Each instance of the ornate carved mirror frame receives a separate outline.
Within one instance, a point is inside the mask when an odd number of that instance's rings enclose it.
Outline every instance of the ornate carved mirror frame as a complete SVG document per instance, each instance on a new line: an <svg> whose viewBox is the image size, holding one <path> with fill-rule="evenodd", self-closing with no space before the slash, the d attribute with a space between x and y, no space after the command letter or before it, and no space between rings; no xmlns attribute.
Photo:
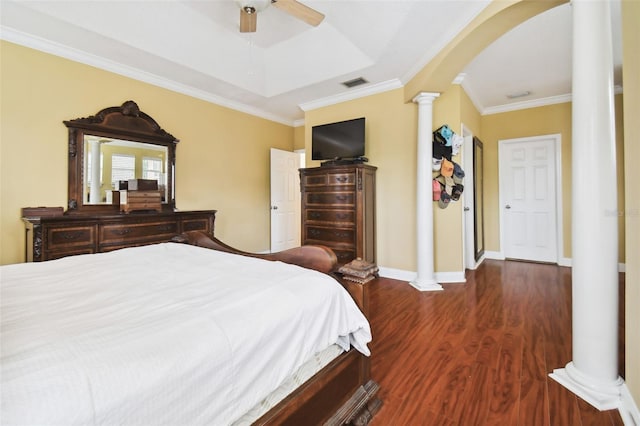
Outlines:
<svg viewBox="0 0 640 426"><path fill-rule="evenodd" d="M68 214L113 214L119 212L119 206L114 204L98 203L90 203L87 199L84 186L87 160L88 153L85 152L85 136L148 144L150 149L159 146L166 147L167 151L166 166L166 195L162 205L163 210L170 211L175 210L175 160L176 146L179 140L161 128L154 119L140 110L134 101L129 100L118 107L111 107L103 109L93 116L71 120L64 122L68 129Z"/></svg>

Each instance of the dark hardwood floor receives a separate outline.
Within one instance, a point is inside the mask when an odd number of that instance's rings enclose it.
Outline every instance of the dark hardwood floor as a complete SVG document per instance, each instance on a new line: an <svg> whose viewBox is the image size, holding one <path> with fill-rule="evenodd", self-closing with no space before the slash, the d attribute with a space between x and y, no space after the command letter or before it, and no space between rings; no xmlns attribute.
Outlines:
<svg viewBox="0 0 640 426"><path fill-rule="evenodd" d="M486 261L475 271L467 271L467 282L463 284L445 284L443 292L419 292L405 282L382 278L372 282L370 311L374 339L372 343L372 376L379 384L383 406L371 422L371 426L404 425L547 425L551 426L594 425L624 425L617 411L600 412L547 376L553 369L563 367L571 360L571 269L566 267L510 261Z"/></svg>

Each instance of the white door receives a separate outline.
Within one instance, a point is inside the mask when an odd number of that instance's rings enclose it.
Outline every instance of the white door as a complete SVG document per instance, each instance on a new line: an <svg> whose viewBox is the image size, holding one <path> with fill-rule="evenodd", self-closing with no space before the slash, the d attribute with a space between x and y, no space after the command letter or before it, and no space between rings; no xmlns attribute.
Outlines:
<svg viewBox="0 0 640 426"><path fill-rule="evenodd" d="M557 262L557 232L556 163L556 136L543 136L532 138L527 138L499 141L499 161L502 241L505 258L509 258L545 262Z"/></svg>
<svg viewBox="0 0 640 426"><path fill-rule="evenodd" d="M279 251L294 247L300 246L301 230L301 206L299 172L301 165L301 154L271 148L271 176L270 180L271 196L271 252Z"/></svg>

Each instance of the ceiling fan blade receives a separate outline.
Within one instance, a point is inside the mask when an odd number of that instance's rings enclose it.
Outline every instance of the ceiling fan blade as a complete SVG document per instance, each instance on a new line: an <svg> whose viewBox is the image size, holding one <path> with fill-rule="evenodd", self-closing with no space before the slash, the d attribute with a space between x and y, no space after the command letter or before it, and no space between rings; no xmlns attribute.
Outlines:
<svg viewBox="0 0 640 426"><path fill-rule="evenodd" d="M325 15L295 0L272 0L272 5L285 12L299 19L304 21L313 26L318 26L323 20Z"/></svg>
<svg viewBox="0 0 640 426"><path fill-rule="evenodd" d="M257 14L255 11L247 10L247 8L240 8L240 32L244 33L249 32L256 32L257 22Z"/></svg>

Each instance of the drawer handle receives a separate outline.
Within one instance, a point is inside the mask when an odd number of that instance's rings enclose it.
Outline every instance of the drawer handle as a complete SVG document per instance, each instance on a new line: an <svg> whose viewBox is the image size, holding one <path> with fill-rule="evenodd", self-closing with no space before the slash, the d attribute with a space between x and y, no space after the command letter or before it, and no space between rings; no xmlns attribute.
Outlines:
<svg viewBox="0 0 640 426"><path fill-rule="evenodd" d="M347 238L351 235L347 232L335 232L334 235L339 238Z"/></svg>
<svg viewBox="0 0 640 426"><path fill-rule="evenodd" d="M311 214L310 212L310 217L316 219L317 219L321 217L321 214L317 212L312 212Z"/></svg>
<svg viewBox="0 0 640 426"><path fill-rule="evenodd" d="M118 229L115 229L111 231L113 234L120 235L120 236L125 235L131 232L130 229L126 228L122 228Z"/></svg>
<svg viewBox="0 0 640 426"><path fill-rule="evenodd" d="M310 235L314 236L318 236L322 233L318 230L314 229L310 229L309 232Z"/></svg>
<svg viewBox="0 0 640 426"><path fill-rule="evenodd" d="M62 238L66 240L74 240L82 236L83 231L76 231L74 232L68 231L63 233L62 234Z"/></svg>
<svg viewBox="0 0 640 426"><path fill-rule="evenodd" d="M337 213L336 216L338 219L346 219L348 218L348 214L344 213Z"/></svg>
<svg viewBox="0 0 640 426"><path fill-rule="evenodd" d="M166 225L159 225L158 228L163 231L169 231L173 230L173 226L169 224L164 224Z"/></svg>
<svg viewBox="0 0 640 426"><path fill-rule="evenodd" d="M345 201L347 200L347 196L345 195L337 195L336 198L338 201Z"/></svg>
<svg viewBox="0 0 640 426"><path fill-rule="evenodd" d="M349 179L345 176L341 176L336 178L337 181L342 183L347 181Z"/></svg>

